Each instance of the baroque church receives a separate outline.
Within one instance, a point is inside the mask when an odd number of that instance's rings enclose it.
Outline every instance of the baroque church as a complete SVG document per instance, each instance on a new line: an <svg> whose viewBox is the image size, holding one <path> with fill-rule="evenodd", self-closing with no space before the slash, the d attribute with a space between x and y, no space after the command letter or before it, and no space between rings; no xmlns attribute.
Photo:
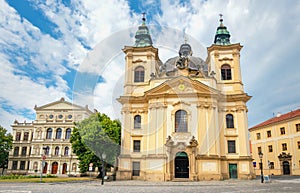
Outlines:
<svg viewBox="0 0 300 193"><path fill-rule="evenodd" d="M160 181L185 180L193 181L206 180L220 180L233 178L242 179L252 179L254 175L249 144L247 110L246 102L251 98L244 90L242 81L240 65L240 53L242 46L238 43L230 43L230 34L223 22L222 17L216 32L213 44L207 48L207 58L203 59L192 55L193 50L190 44L185 43L180 46L178 55L169 59L164 63L159 59L158 49L154 47L144 16L142 23L138 28L135 37L135 44L131 46L125 46L123 50L125 54L125 70L124 93L118 99L122 106L122 118L121 151L118 161L117 179L122 180L141 179L139 180Z"/></svg>

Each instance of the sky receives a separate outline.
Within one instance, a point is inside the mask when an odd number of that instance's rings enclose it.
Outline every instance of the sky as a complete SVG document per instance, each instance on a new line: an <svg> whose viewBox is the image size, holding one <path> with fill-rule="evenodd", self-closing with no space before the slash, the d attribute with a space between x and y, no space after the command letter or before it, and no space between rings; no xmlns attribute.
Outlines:
<svg viewBox="0 0 300 193"><path fill-rule="evenodd" d="M164 62L169 58L176 56L180 45L184 40L183 36L173 36L173 33L181 32L187 36L195 56L207 57L206 48L213 44L214 36L219 23L219 13L223 14L224 23L231 34L231 43L241 43L243 47L241 54L241 66L242 76L245 92L253 98L247 103L249 127L256 125L280 113L286 113L300 108L300 65L298 61L300 37L300 1L296 0L276 1L267 0L263 1L257 0L187 0L151 0L145 1L105 0L0 0L0 125L12 132L10 125L16 120L30 122L35 119L34 105L41 106L59 100L62 96L68 101L84 106L88 104L91 110L96 109L101 112L109 115L113 119L120 118L120 106L115 99L121 96L124 76L124 55L121 48L134 45L134 34L141 23L142 13L146 13L146 23L149 27L154 47L158 47L160 58Z"/></svg>

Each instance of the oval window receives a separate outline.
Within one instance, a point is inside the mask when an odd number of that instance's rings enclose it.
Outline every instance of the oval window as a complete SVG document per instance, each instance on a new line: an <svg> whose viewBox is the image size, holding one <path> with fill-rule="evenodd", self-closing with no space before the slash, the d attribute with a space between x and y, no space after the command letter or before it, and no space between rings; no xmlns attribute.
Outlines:
<svg viewBox="0 0 300 193"><path fill-rule="evenodd" d="M59 119L62 119L63 117L63 115L59 115Z"/></svg>
<svg viewBox="0 0 300 193"><path fill-rule="evenodd" d="M49 115L49 118L52 119L53 119L53 115Z"/></svg>

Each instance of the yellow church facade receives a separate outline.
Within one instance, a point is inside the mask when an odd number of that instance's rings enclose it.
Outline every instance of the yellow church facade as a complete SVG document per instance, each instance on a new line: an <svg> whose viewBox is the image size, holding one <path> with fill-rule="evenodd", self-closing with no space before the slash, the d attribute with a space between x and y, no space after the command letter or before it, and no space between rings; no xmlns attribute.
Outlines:
<svg viewBox="0 0 300 193"><path fill-rule="evenodd" d="M245 179L253 179L252 159L250 153L248 134L247 108L246 103L251 97L244 92L240 67L240 51L243 47L239 44L230 44L230 35L223 23L222 18L216 34L214 44L207 48L208 56L205 60L192 55L192 47L187 43L182 44L179 49L179 55L169 59L164 64L159 58L158 49L153 46L151 37L143 17L143 22L136 33L134 46L125 46L123 50L125 54L125 70L124 93L118 100L122 105L122 116L121 151L118 161L117 179L121 180L140 179L138 180L161 181L184 180L194 181L205 180L219 180L232 178Z"/></svg>

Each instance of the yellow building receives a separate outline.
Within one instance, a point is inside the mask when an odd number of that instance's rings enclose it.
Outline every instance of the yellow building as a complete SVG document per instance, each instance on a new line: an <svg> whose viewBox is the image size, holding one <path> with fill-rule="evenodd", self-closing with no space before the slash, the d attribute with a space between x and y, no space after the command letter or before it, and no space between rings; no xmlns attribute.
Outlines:
<svg viewBox="0 0 300 193"><path fill-rule="evenodd" d="M151 37L144 18L135 35L136 40L134 46L125 46L123 50L126 56L125 70L124 93L118 100L122 105L122 118L121 153L118 160L118 166L117 178L123 180L135 179L156 181L187 180L195 181L202 180L217 180L233 178L244 179L253 179L252 159L250 153L248 133L247 108L246 103L251 97L244 92L240 67L240 51L243 47L238 43L230 44L230 35L223 23L222 18L216 32L214 44L207 48L208 57L204 60L192 55L192 46L186 42L179 47L179 56L172 57L164 63L159 58L158 49L153 46Z"/></svg>
<svg viewBox="0 0 300 193"><path fill-rule="evenodd" d="M74 123L82 120L88 117L92 113L87 107L83 107L67 102L63 97L59 100L39 107L35 106L36 118L32 123L21 123L17 121L12 124L13 136L13 148L9 155L8 173L19 174L39 174L41 171L45 174L78 174L79 170L78 166L79 162L76 155L72 153L72 147L70 141L71 133L74 127ZM44 163L42 164L43 156L44 158Z"/></svg>
<svg viewBox="0 0 300 193"><path fill-rule="evenodd" d="M260 170L261 162L258 153L261 152L263 153L262 161L263 167L263 173L266 175L300 175L300 109L281 115L277 115L277 116L255 126L249 129L250 133L251 142L252 148L252 154L254 161L256 164L255 171L258 176L260 174Z"/></svg>

